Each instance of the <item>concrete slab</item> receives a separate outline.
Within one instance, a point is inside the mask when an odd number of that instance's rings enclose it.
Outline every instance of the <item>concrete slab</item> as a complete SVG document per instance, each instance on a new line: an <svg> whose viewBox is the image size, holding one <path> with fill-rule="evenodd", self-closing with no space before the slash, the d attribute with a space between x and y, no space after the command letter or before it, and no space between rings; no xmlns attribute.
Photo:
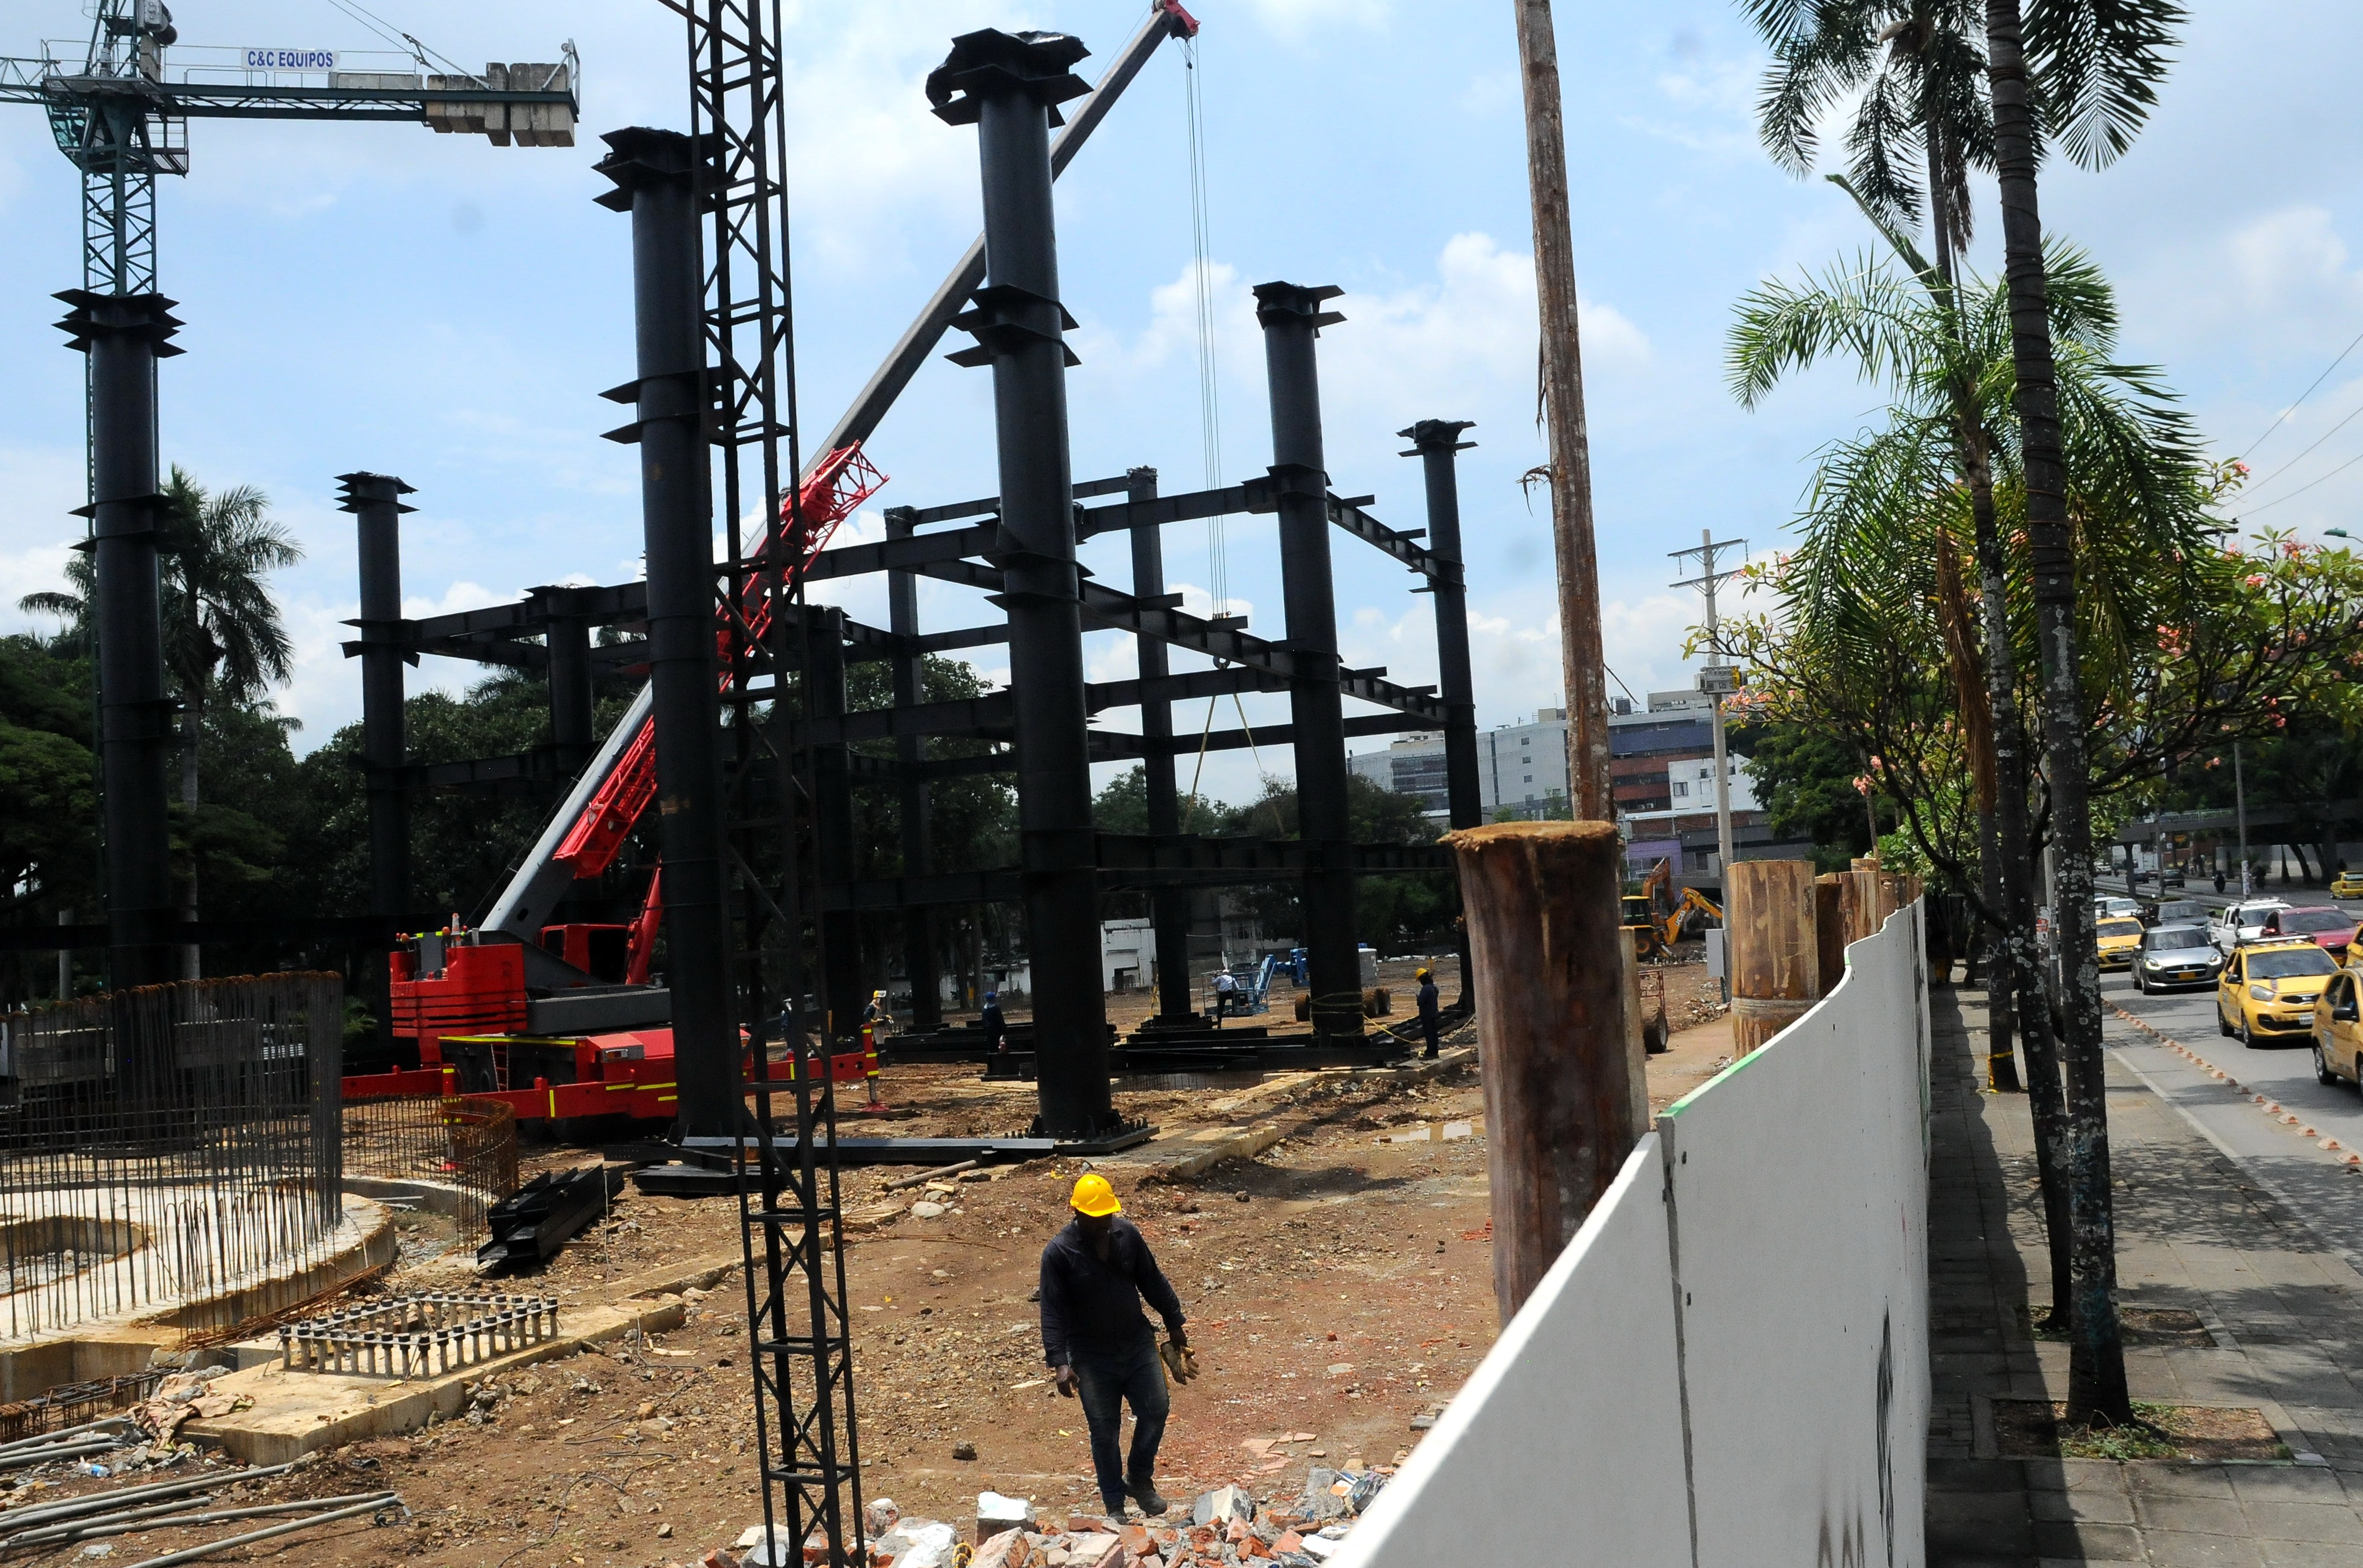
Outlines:
<svg viewBox="0 0 2363 1568"><path fill-rule="evenodd" d="M224 1417L190 1421L180 1430L184 1439L215 1446L250 1463L277 1463L362 1439L405 1434L460 1412L468 1386L480 1379L576 1353L586 1347L633 1334L667 1331L683 1321L684 1305L676 1296L626 1298L610 1304L560 1308L559 1333L547 1341L451 1373L407 1381L283 1370L276 1359L221 1377L212 1386L219 1393L250 1397L253 1407Z"/></svg>

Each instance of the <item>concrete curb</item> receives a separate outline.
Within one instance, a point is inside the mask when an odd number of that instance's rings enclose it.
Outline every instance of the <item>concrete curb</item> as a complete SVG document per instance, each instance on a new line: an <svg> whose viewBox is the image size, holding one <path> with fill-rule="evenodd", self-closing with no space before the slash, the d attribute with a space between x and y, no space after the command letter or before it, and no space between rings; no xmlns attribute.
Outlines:
<svg viewBox="0 0 2363 1568"><path fill-rule="evenodd" d="M2363 1154L2347 1149L2337 1139L2322 1135L2318 1130L2266 1096L2253 1090L2139 1017L2113 1002L2109 1005L2119 1017L2152 1036L2162 1045L2187 1059L2197 1067L2233 1090L2247 1093L2252 1103L2263 1110L2274 1121L2317 1143L2324 1151L2344 1154L2343 1164L2363 1167Z"/></svg>

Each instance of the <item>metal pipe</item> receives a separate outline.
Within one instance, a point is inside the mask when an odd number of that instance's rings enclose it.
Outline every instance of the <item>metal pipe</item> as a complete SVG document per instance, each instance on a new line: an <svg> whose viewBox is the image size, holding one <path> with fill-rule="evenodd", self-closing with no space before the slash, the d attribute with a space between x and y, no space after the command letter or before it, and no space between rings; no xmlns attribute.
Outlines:
<svg viewBox="0 0 2363 1568"><path fill-rule="evenodd" d="M383 1500L361 1503L265 1528L214 1542L158 1556L131 1564L128 1568L170 1568L175 1564L195 1561L237 1547L250 1544L393 1506L401 1506L397 1496Z"/></svg>
<svg viewBox="0 0 2363 1568"><path fill-rule="evenodd" d="M637 420L617 436L639 446L665 927L682 1132L691 1135L728 1135L737 1132L742 1106L725 887L713 558L703 387L702 277L696 210L692 196L690 138L678 132L633 127L605 136L612 151L596 167L617 185L600 204L631 213L635 288Z"/></svg>
<svg viewBox="0 0 2363 1568"><path fill-rule="evenodd" d="M1032 970L1039 1130L1054 1136L1091 1136L1118 1124L1109 1089L1082 636L1064 373L1071 358L1060 335L1074 324L1059 303L1048 130L1054 105L1088 90L1069 69L1087 52L1078 39L1058 34L1011 35L990 29L961 35L926 87L937 114L949 123L978 125L989 281L958 324L977 337L977 348L952 356L956 363L993 368L1002 526L1009 546L1004 563L1018 769L1021 861Z"/></svg>
<svg viewBox="0 0 2363 1568"><path fill-rule="evenodd" d="M310 1514L324 1508L356 1503L381 1505L400 1500L396 1492L343 1495L332 1497L292 1500L238 1507L181 1512L192 1505L187 1498L103 1516L10 1540L10 1544L27 1546L61 1544L114 1534L223 1522L239 1518L295 1512Z"/></svg>
<svg viewBox="0 0 2363 1568"><path fill-rule="evenodd" d="M1317 1038L1360 1039L1363 1026L1343 725L1315 339L1318 328L1344 321L1343 315L1319 308L1343 290L1276 282L1257 286L1258 319L1264 331L1274 456L1270 470L1277 501L1287 640L1293 668L1291 689L1292 724L1301 839L1314 847L1314 861L1304 876L1302 896L1313 1029Z"/></svg>
<svg viewBox="0 0 2363 1568"><path fill-rule="evenodd" d="M11 1528L84 1516L148 1498L180 1496L211 1487L267 1478L294 1470L296 1466L293 1463L182 1479L126 1489L97 1496L75 1498L28 1509L9 1511L6 1522Z"/></svg>
<svg viewBox="0 0 2363 1568"><path fill-rule="evenodd" d="M1457 482L1457 452L1476 446L1459 437L1473 422L1423 419L1399 434L1413 441L1412 452L1423 459L1428 547L1437 568L1431 581L1438 661L1439 694L1447 712L1445 737L1448 822L1454 831L1481 825L1482 805L1466 603L1465 568ZM1458 933L1461 977L1460 1006L1473 1001L1473 969L1465 917Z"/></svg>
<svg viewBox="0 0 2363 1568"><path fill-rule="evenodd" d="M914 734L896 736L903 875L909 877L926 876L932 872L931 793L920 769L926 759L924 737ZM915 905L903 911L905 972L912 989L914 1030L929 1031L941 1027L942 1017L935 912L931 905ZM917 573L905 569L888 572L890 630L900 639L918 635ZM898 643L892 663L895 706L914 708L925 701L924 658L906 643ZM888 538L909 538L915 531L915 513L908 507L889 509L885 517Z"/></svg>
<svg viewBox="0 0 2363 1568"><path fill-rule="evenodd" d="M82 513L91 520L95 590L90 608L96 629L110 985L119 990L172 979L179 967L165 933L175 922L165 763L174 738L174 704L166 692L161 636L158 535L162 502L158 490L156 360L183 351L170 342L179 323L169 312L174 303L152 293L108 294L72 289L56 296L72 307L60 326L88 358L92 503Z"/></svg>
<svg viewBox="0 0 2363 1568"><path fill-rule="evenodd" d="M1192 890L1180 885L1158 885L1150 890L1150 905L1158 995L1158 1020L1196 1024L1189 968L1188 944ZM1173 733L1171 701L1149 696L1140 704L1142 733L1149 742L1144 762L1148 831L1153 835L1177 834L1182 831L1174 757L1170 746ZM1129 530L1134 596L1145 603L1159 600L1166 594L1159 525L1135 521ZM1136 638L1138 673L1144 691L1170 674L1170 650L1161 639L1145 636ZM1159 471L1143 466L1127 471L1127 502L1137 505L1156 500Z"/></svg>

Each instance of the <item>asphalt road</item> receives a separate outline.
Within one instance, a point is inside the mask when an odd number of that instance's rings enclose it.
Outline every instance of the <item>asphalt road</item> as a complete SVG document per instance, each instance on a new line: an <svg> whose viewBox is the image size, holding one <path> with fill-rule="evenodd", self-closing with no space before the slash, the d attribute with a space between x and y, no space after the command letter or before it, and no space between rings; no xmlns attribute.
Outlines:
<svg viewBox="0 0 2363 1568"><path fill-rule="evenodd" d="M2144 996L2122 972L2102 977L2103 1001L2124 1009L2244 1087L2236 1091L2111 1014L2109 1048L2231 1156L2363 1270L2363 1176L2344 1164L2348 1152L2363 1152L2363 1097L2352 1084L2321 1085L2314 1078L2311 1051L2298 1040L2251 1049L2218 1032L2213 988ZM2302 1119L2301 1127L2291 1127L2267 1113L2251 1097L2259 1093ZM2324 1137L2343 1145L2336 1153L2318 1146Z"/></svg>

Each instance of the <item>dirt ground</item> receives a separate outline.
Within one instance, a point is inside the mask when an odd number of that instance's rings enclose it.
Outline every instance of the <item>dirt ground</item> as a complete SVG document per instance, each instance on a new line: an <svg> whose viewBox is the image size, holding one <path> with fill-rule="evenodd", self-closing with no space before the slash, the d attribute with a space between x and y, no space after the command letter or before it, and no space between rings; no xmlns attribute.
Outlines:
<svg viewBox="0 0 2363 1568"><path fill-rule="evenodd" d="M1226 1481L1292 1496L1309 1464L1396 1463L1495 1337L1481 1092L1473 1071L1407 1087L1367 1084L1257 1111L1284 1130L1275 1148L1181 1184L1147 1183L1111 1166L1120 1194L1182 1297L1204 1376L1175 1395L1159 1480L1177 1501ZM682 1328L505 1375L480 1424L460 1421L330 1452L297 1474L250 1488L259 1497L399 1490L412 1517L386 1527L353 1520L221 1558L310 1566L413 1562L424 1568L635 1567L695 1561L759 1520L743 1277L735 1270L709 1295L693 1292ZM1040 1247L1063 1220L1076 1164L1042 1161L922 1191L885 1192L898 1170L855 1170L844 1178L849 1214L926 1197L947 1210L848 1236L846 1254L865 1497L891 1496L906 1514L965 1522L983 1489L1031 1497L1047 1516L1098 1510L1081 1408L1048 1383L1033 1304ZM598 1301L610 1280L737 1252L736 1204L644 1198L627 1187L605 1221L581 1235L532 1283L568 1300ZM982 1085L967 1066L893 1068L886 1080L898 1133L1006 1132L1032 1114L1031 1086ZM1681 1027L1712 984L1680 963L1664 966L1674 1043L1651 1062L1651 1104L1661 1107L1711 1076L1729 1055L1728 1022ZM405 1218L402 1259L383 1289L449 1288L471 1277L471 1257L443 1220ZM1167 1127L1228 1123L1209 1103L1259 1078L1245 1073L1217 1081L1118 1088L1118 1108ZM127 1563L230 1532L219 1527L117 1538L113 1560ZM47 1475L9 1500L46 1499L100 1483ZM540 1148L527 1163L530 1171L580 1162L582 1152ZM1429 1122L1447 1138L1392 1141L1393 1130Z"/></svg>

